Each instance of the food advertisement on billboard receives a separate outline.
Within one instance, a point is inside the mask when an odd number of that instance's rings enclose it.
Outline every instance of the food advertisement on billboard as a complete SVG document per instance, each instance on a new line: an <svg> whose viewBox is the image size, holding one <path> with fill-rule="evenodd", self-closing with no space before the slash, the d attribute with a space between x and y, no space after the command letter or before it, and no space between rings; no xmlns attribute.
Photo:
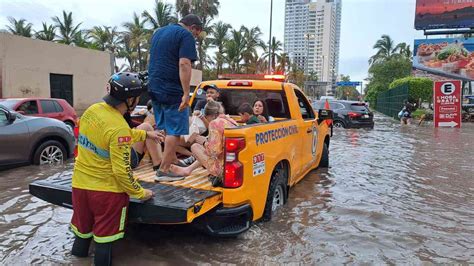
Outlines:
<svg viewBox="0 0 474 266"><path fill-rule="evenodd" d="M474 0L417 0L416 5L415 28L418 30L432 29L453 28L469 28L474 27Z"/></svg>
<svg viewBox="0 0 474 266"><path fill-rule="evenodd" d="M461 38L457 39L429 39L415 40L414 50L413 65L414 68L438 75L451 78L456 78L464 80L474 80L474 38Z"/></svg>

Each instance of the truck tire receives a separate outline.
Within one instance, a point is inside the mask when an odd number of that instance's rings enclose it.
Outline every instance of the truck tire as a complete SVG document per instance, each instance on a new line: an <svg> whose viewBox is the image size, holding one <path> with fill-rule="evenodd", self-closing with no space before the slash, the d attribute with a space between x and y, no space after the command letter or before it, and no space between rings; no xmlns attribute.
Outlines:
<svg viewBox="0 0 474 266"><path fill-rule="evenodd" d="M322 155L319 166L324 168L328 168L329 166L329 153L328 148L326 143L324 143L322 153Z"/></svg>
<svg viewBox="0 0 474 266"><path fill-rule="evenodd" d="M62 144L58 141L54 140L47 140L39 145L36 149L34 153L33 159L33 163L36 165L46 164L53 163L62 163L67 159L67 155L66 150Z"/></svg>
<svg viewBox="0 0 474 266"><path fill-rule="evenodd" d="M287 172L283 165L280 163L277 167L273 172L268 192L264 211L262 219L264 221L270 221L274 213L282 206L287 202L288 195L287 184Z"/></svg>

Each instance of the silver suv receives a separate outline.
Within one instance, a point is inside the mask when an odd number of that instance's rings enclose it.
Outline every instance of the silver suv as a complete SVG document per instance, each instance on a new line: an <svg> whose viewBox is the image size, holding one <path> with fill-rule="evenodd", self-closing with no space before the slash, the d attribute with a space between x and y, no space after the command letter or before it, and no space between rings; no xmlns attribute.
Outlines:
<svg viewBox="0 0 474 266"><path fill-rule="evenodd" d="M0 169L2 169L16 165L29 164L31 163L39 165L46 164L60 163L72 157L75 144L75 140L72 130L61 121L49 118L24 116L0 105Z"/></svg>

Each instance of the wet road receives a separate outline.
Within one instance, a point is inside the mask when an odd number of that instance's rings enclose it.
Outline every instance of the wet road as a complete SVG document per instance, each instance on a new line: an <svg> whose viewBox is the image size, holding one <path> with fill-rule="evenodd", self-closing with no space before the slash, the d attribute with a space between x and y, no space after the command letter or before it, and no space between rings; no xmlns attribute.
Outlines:
<svg viewBox="0 0 474 266"><path fill-rule="evenodd" d="M377 264L383 263L418 264L423 262L444 263L474 263L474 124L467 124L461 129L434 130L430 125L402 127L389 118L377 116L375 130L336 130L330 149L330 169L313 171L300 183L290 191L289 202L270 223L257 223L246 233L235 239L216 239L201 234L186 226L159 227L155 226L131 227L126 238L114 250L114 262L119 265L137 264L141 265L164 264L230 263L241 264L276 264L290 263L321 264L360 263ZM92 258L78 259L69 254L74 236L67 230L72 211L46 203L29 195L27 189L27 183L72 168L70 164L55 169L31 166L0 172L0 264L53 263L72 263L80 265L92 264Z"/></svg>

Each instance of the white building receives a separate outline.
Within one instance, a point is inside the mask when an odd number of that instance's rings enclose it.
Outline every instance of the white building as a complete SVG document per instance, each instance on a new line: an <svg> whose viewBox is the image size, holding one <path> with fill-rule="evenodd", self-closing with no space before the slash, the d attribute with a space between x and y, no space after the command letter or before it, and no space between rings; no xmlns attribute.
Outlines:
<svg viewBox="0 0 474 266"><path fill-rule="evenodd" d="M338 72L340 31L342 0L286 0L285 13L285 31L284 50L289 56L291 62L297 64L299 68L304 69L306 74L312 73L316 74L320 82L329 82L325 92L329 95L334 95L335 91L335 84Z"/></svg>

